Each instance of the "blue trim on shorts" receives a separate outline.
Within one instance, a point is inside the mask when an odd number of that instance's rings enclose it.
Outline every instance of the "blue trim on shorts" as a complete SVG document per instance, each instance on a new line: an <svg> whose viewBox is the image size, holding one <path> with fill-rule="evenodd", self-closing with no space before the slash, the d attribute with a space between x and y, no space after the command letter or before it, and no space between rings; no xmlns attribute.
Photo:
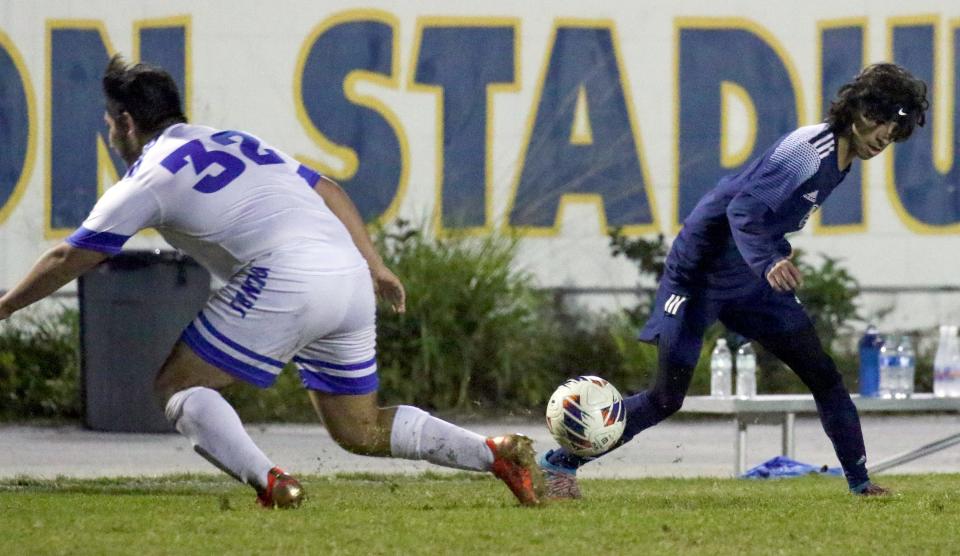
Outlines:
<svg viewBox="0 0 960 556"><path fill-rule="evenodd" d="M200 358L237 378L262 388L271 386L277 380L277 375L263 370L241 361L222 351L205 339L196 328L194 324L190 323L181 335L180 339L190 347Z"/></svg>
<svg viewBox="0 0 960 556"><path fill-rule="evenodd" d="M201 323L218 339L239 352L251 358L278 368L283 369L285 365L283 362L261 355L235 342L217 330L213 326L201 312L198 316Z"/></svg>
<svg viewBox="0 0 960 556"><path fill-rule="evenodd" d="M340 377L312 372L301 367L299 371L302 383L307 389L333 394L350 394L354 395L365 394L377 391L379 386L379 380L376 372L360 377Z"/></svg>
<svg viewBox="0 0 960 556"><path fill-rule="evenodd" d="M293 358L293 362L309 364L334 370L350 371L355 370L362 370L370 367L376 364L376 356L364 362L352 364L339 364L331 363L319 360L296 357Z"/></svg>

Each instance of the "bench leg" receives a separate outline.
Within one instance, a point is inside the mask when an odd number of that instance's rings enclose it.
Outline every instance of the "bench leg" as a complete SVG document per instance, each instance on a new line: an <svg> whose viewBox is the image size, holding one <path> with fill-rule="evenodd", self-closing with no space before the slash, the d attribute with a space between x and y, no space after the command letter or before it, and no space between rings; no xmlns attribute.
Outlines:
<svg viewBox="0 0 960 556"><path fill-rule="evenodd" d="M740 477L747 469L746 455L747 449L747 423L742 419L738 417L736 420L737 429L735 447L735 461L734 463L735 477Z"/></svg>
<svg viewBox="0 0 960 556"><path fill-rule="evenodd" d="M786 413L783 415L782 428L782 454L788 458L795 459L795 413Z"/></svg>

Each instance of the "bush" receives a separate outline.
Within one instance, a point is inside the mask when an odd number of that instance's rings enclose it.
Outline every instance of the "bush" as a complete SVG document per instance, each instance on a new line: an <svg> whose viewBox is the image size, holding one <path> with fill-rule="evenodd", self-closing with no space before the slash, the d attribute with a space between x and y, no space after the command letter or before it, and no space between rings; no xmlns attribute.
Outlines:
<svg viewBox="0 0 960 556"><path fill-rule="evenodd" d="M516 241L499 236L429 238L403 220L378 231L374 238L387 264L402 278L408 293L407 313L398 315L383 307L378 318L378 357L382 401L387 404L410 403L435 411L453 411L462 416L470 413L539 415L552 390L567 377L594 373L610 380L626 394L650 387L657 371L657 349L635 340L637 331L650 314L654 292L647 288L636 308L619 314L596 314L568 310L548 293L538 288L531 274L514 268ZM47 417L80 417L78 311L64 308L51 317L19 316L0 329L0 418ZM820 265L811 264L803 252L794 257L806 280L799 294L849 385L856 385L857 362L850 324L859 318L855 302L860 288L836 259L825 257ZM241 383L223 392L245 421L271 421L315 422L316 417L294 369L289 365L272 389L262 390ZM667 247L663 237L627 239L616 230L610 237L611 252L636 262L642 275L654 282L662 273ZM758 348L760 389L764 392L806 391L794 374ZM709 391L709 352L718 336L726 335L734 346L740 341L717 324L708 330L689 392L702 395ZM918 377L924 376L931 349L919 345Z"/></svg>
<svg viewBox="0 0 960 556"><path fill-rule="evenodd" d="M16 316L0 327L0 418L6 419L30 417L57 418L79 418L81 411L81 396L79 382L79 315L77 310L61 306L53 315L44 317L32 312Z"/></svg>
<svg viewBox="0 0 960 556"><path fill-rule="evenodd" d="M378 362L383 403L411 403L433 410L465 412L520 411L528 415L531 408L541 408L555 386L570 374L580 374L593 353L616 353L599 345L612 345L612 339L584 327L588 319L561 318L549 294L537 288L531 275L512 267L517 243L503 237L430 239L401 220L393 228L380 230L374 237L388 265L402 278L408 293L407 313L399 315L384 307L378 314ZM80 416L77 312L65 311L53 319L31 321L25 326L5 327L0 338L0 415L9 417L57 416L75 418ZM244 420L312 422L317 420L295 370L289 365L272 389L261 390L241 383L223 391ZM579 351L574 355L573 345L594 346L594 350ZM610 366L620 367L616 356Z"/></svg>
<svg viewBox="0 0 960 556"><path fill-rule="evenodd" d="M428 409L476 410L529 408L543 403L560 377L550 360L556 327L550 295L536 289L532 275L512 268L517 242L506 238L491 236L483 238L457 237L430 239L401 219L392 229L380 230L375 239L387 265L403 280L407 293L407 313L399 315L389 310L380 310L378 326L378 359L382 396L387 403L412 403Z"/></svg>

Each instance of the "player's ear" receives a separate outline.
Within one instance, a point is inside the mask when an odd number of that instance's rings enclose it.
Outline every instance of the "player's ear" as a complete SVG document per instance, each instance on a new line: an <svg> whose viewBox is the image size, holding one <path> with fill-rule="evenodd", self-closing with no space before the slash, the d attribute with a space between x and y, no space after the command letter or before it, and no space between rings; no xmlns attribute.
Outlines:
<svg viewBox="0 0 960 556"><path fill-rule="evenodd" d="M132 138L135 138L139 132L138 128L130 113L125 111L120 114L120 118L122 121L123 127L125 130L125 134Z"/></svg>

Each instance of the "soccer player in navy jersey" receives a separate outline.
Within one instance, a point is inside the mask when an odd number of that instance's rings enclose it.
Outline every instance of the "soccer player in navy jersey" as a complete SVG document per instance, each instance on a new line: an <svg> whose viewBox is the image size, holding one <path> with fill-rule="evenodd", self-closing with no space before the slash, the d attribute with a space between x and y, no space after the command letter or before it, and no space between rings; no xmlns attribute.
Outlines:
<svg viewBox="0 0 960 556"><path fill-rule="evenodd" d="M880 63L866 67L850 82L841 87L824 123L802 127L784 136L737 174L726 176L696 205L670 249L651 317L639 334L639 340L658 345L658 374L653 387L625 399L627 424L617 447L681 409L698 358L706 328L718 319L728 328L755 341L790 366L812 392L824 430L832 442L852 493L860 495L884 495L888 490L871 483L867 472L865 449L858 414L833 361L824 350L810 320L794 292L802 283L802 275L790 259L792 248L784 235L799 230L845 177L856 157L865 160L875 157L891 143L908 140L916 126L923 126L928 105L926 84L896 64ZM579 457L561 448L542 455L540 461L548 482L548 498L579 498L576 469L594 458Z"/></svg>

